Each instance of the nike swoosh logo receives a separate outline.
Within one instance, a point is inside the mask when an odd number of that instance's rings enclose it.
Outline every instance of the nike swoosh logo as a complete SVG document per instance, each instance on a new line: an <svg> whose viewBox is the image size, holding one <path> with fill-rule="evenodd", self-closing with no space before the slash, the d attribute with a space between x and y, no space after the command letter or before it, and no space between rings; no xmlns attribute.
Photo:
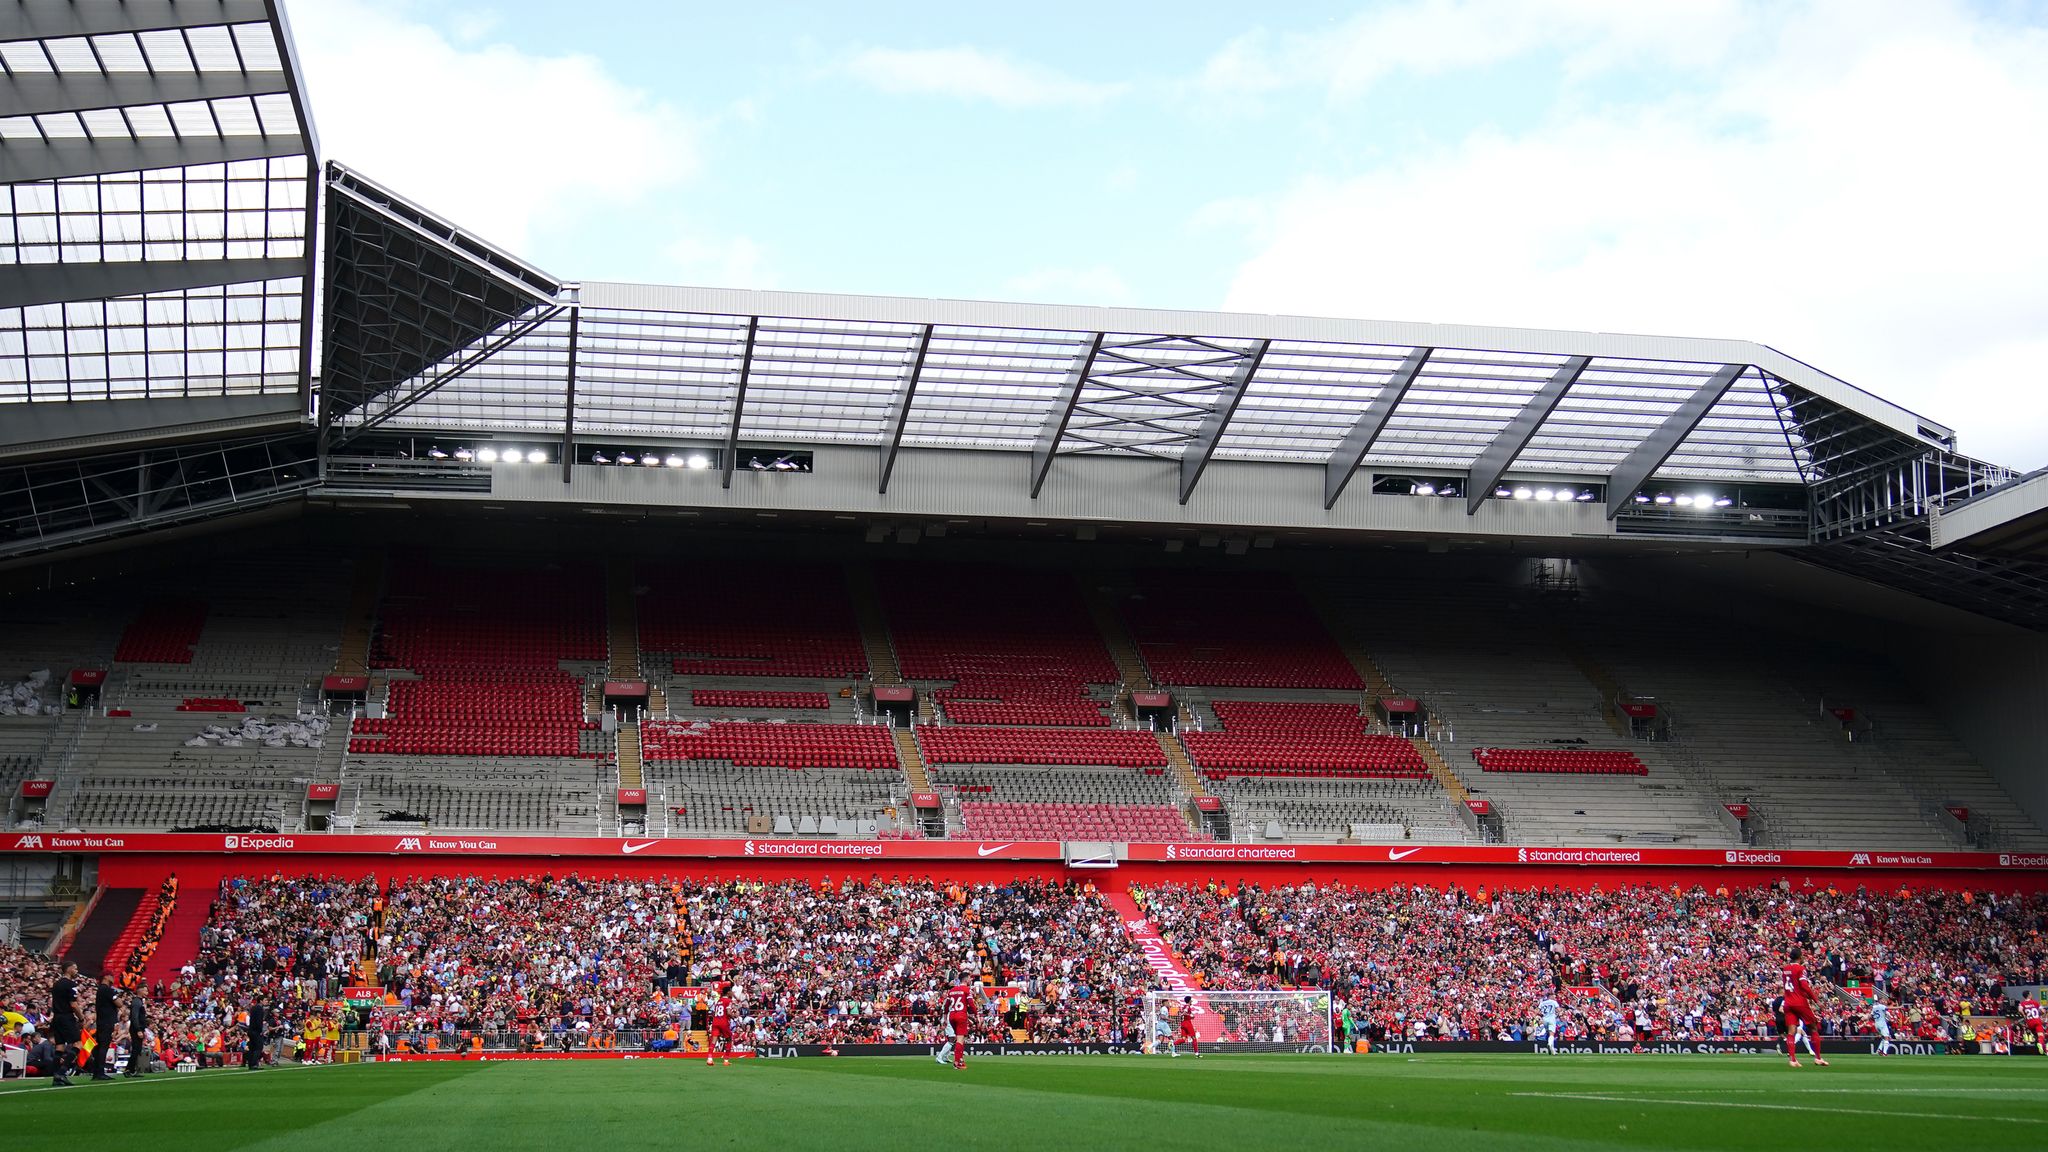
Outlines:
<svg viewBox="0 0 2048 1152"><path fill-rule="evenodd" d="M1422 850L1418 847L1404 850L1389 850L1389 861L1399 861Z"/></svg>
<svg viewBox="0 0 2048 1152"><path fill-rule="evenodd" d="M977 846L977 854L981 857L986 857L994 854L1012 846L1012 842L992 847Z"/></svg>
<svg viewBox="0 0 2048 1152"><path fill-rule="evenodd" d="M638 844L626 843L622 843L622 849L625 854L633 854L659 843L659 841L649 841Z"/></svg>

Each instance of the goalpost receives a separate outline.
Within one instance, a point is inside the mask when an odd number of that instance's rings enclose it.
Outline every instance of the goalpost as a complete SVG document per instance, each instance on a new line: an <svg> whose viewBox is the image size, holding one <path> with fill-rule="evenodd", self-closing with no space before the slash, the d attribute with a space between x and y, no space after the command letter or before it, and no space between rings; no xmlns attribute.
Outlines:
<svg viewBox="0 0 2048 1152"><path fill-rule="evenodd" d="M1235 1052L1299 1052L1328 1053L1334 1051L1331 994L1325 989L1277 990L1162 990L1146 992L1143 999L1143 1050L1148 1053L1167 1051L1169 1039L1179 1037L1183 1011L1193 1013L1195 1032L1204 1051ZM1165 1023L1161 1022L1161 1007L1168 1009Z"/></svg>

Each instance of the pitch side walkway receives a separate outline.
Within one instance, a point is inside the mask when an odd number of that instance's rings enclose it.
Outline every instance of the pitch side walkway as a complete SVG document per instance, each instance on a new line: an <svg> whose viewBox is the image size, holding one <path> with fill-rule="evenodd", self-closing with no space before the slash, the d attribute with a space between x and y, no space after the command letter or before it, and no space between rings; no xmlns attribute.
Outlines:
<svg viewBox="0 0 2048 1152"><path fill-rule="evenodd" d="M1210 1009L1206 998L1196 979L1183 965L1127 891L1107 890L1103 893L1110 905L1116 910L1127 935L1157 975L1155 987L1194 997L1197 1036L1206 1044L1222 1040L1223 1028L1221 1018ZM1145 1025L1148 1038L1154 1022L1148 1020Z"/></svg>

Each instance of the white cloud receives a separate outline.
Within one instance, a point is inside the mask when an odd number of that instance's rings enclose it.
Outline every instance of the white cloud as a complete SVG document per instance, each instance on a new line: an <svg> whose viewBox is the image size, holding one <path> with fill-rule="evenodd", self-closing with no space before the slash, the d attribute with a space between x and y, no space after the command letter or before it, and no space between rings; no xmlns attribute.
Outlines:
<svg viewBox="0 0 2048 1152"><path fill-rule="evenodd" d="M1303 85L1326 88L1334 97L1356 96L1392 74L1432 75L1486 66L1541 50L1560 53L1567 71L1577 73L1620 65L1693 68L1717 61L1747 21L1740 0L1416 0L1410 3L1374 7L1327 30L1279 35L1260 29L1231 41L1205 64L1200 77L1203 86L1218 92L1262 92Z"/></svg>
<svg viewBox="0 0 2048 1152"><path fill-rule="evenodd" d="M1960 431L1964 451L2024 468L2048 463L2048 219L2039 208L2048 155L2031 144L2048 138L2048 29L1997 25L1957 7L1822 4L1783 20L1758 50L1731 54L1702 94L1632 107L1577 110L1517 136L1480 131L1457 144L1347 179L1304 183L1259 205L1251 233L1263 248L1238 271L1226 303L1236 309L1738 337L1763 341ZM1610 51L1589 42L1581 56Z"/></svg>
<svg viewBox="0 0 2048 1152"><path fill-rule="evenodd" d="M290 11L324 152L493 242L525 256L532 237L547 221L602 214L637 203L685 179L697 164L694 128L679 111L610 75L600 61L579 54L534 54L500 43L455 44L435 29L374 0L305 0ZM488 17L471 14L459 20L464 37L488 35ZM574 268L550 268L559 275L577 275Z"/></svg>
<svg viewBox="0 0 2048 1152"><path fill-rule="evenodd" d="M914 50L873 48L857 52L845 63L846 70L858 80L887 93L905 95L938 95L987 101L1006 108L1095 105L1112 98L1125 90L1122 84L1092 82L1029 63L1019 62L971 47Z"/></svg>

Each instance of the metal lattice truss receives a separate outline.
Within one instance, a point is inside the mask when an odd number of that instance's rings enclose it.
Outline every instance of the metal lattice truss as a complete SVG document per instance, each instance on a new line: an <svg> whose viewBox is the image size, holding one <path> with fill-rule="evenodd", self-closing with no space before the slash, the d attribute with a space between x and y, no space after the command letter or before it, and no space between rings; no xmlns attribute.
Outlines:
<svg viewBox="0 0 2048 1152"><path fill-rule="evenodd" d="M280 10L265 0L6 0L0 10L0 404L136 399L198 401L277 394L302 399L310 388L312 291L317 271L311 238L318 193L313 129Z"/></svg>
<svg viewBox="0 0 2048 1152"><path fill-rule="evenodd" d="M881 489L902 447L1030 452L1034 496L1061 455L1151 456L1179 463L1184 503L1212 460L1261 460L1324 466L1326 504L1333 504L1358 468L1464 476L1474 511L1510 475L1605 482L1612 512L1650 478L1809 485L1821 472L1803 416L1839 412L1901 452L1942 448L1951 434L1755 344L1181 313L1149 313L587 284L552 302L540 300L362 410L393 427L779 446L855 443L879 448ZM1136 315L1173 323L1148 330L1105 322ZM1356 328L1358 338L1292 335L1290 331ZM1387 342L1389 330L1462 338ZM742 303L782 303L782 310L719 310ZM1787 378L1819 381L1834 398Z"/></svg>

